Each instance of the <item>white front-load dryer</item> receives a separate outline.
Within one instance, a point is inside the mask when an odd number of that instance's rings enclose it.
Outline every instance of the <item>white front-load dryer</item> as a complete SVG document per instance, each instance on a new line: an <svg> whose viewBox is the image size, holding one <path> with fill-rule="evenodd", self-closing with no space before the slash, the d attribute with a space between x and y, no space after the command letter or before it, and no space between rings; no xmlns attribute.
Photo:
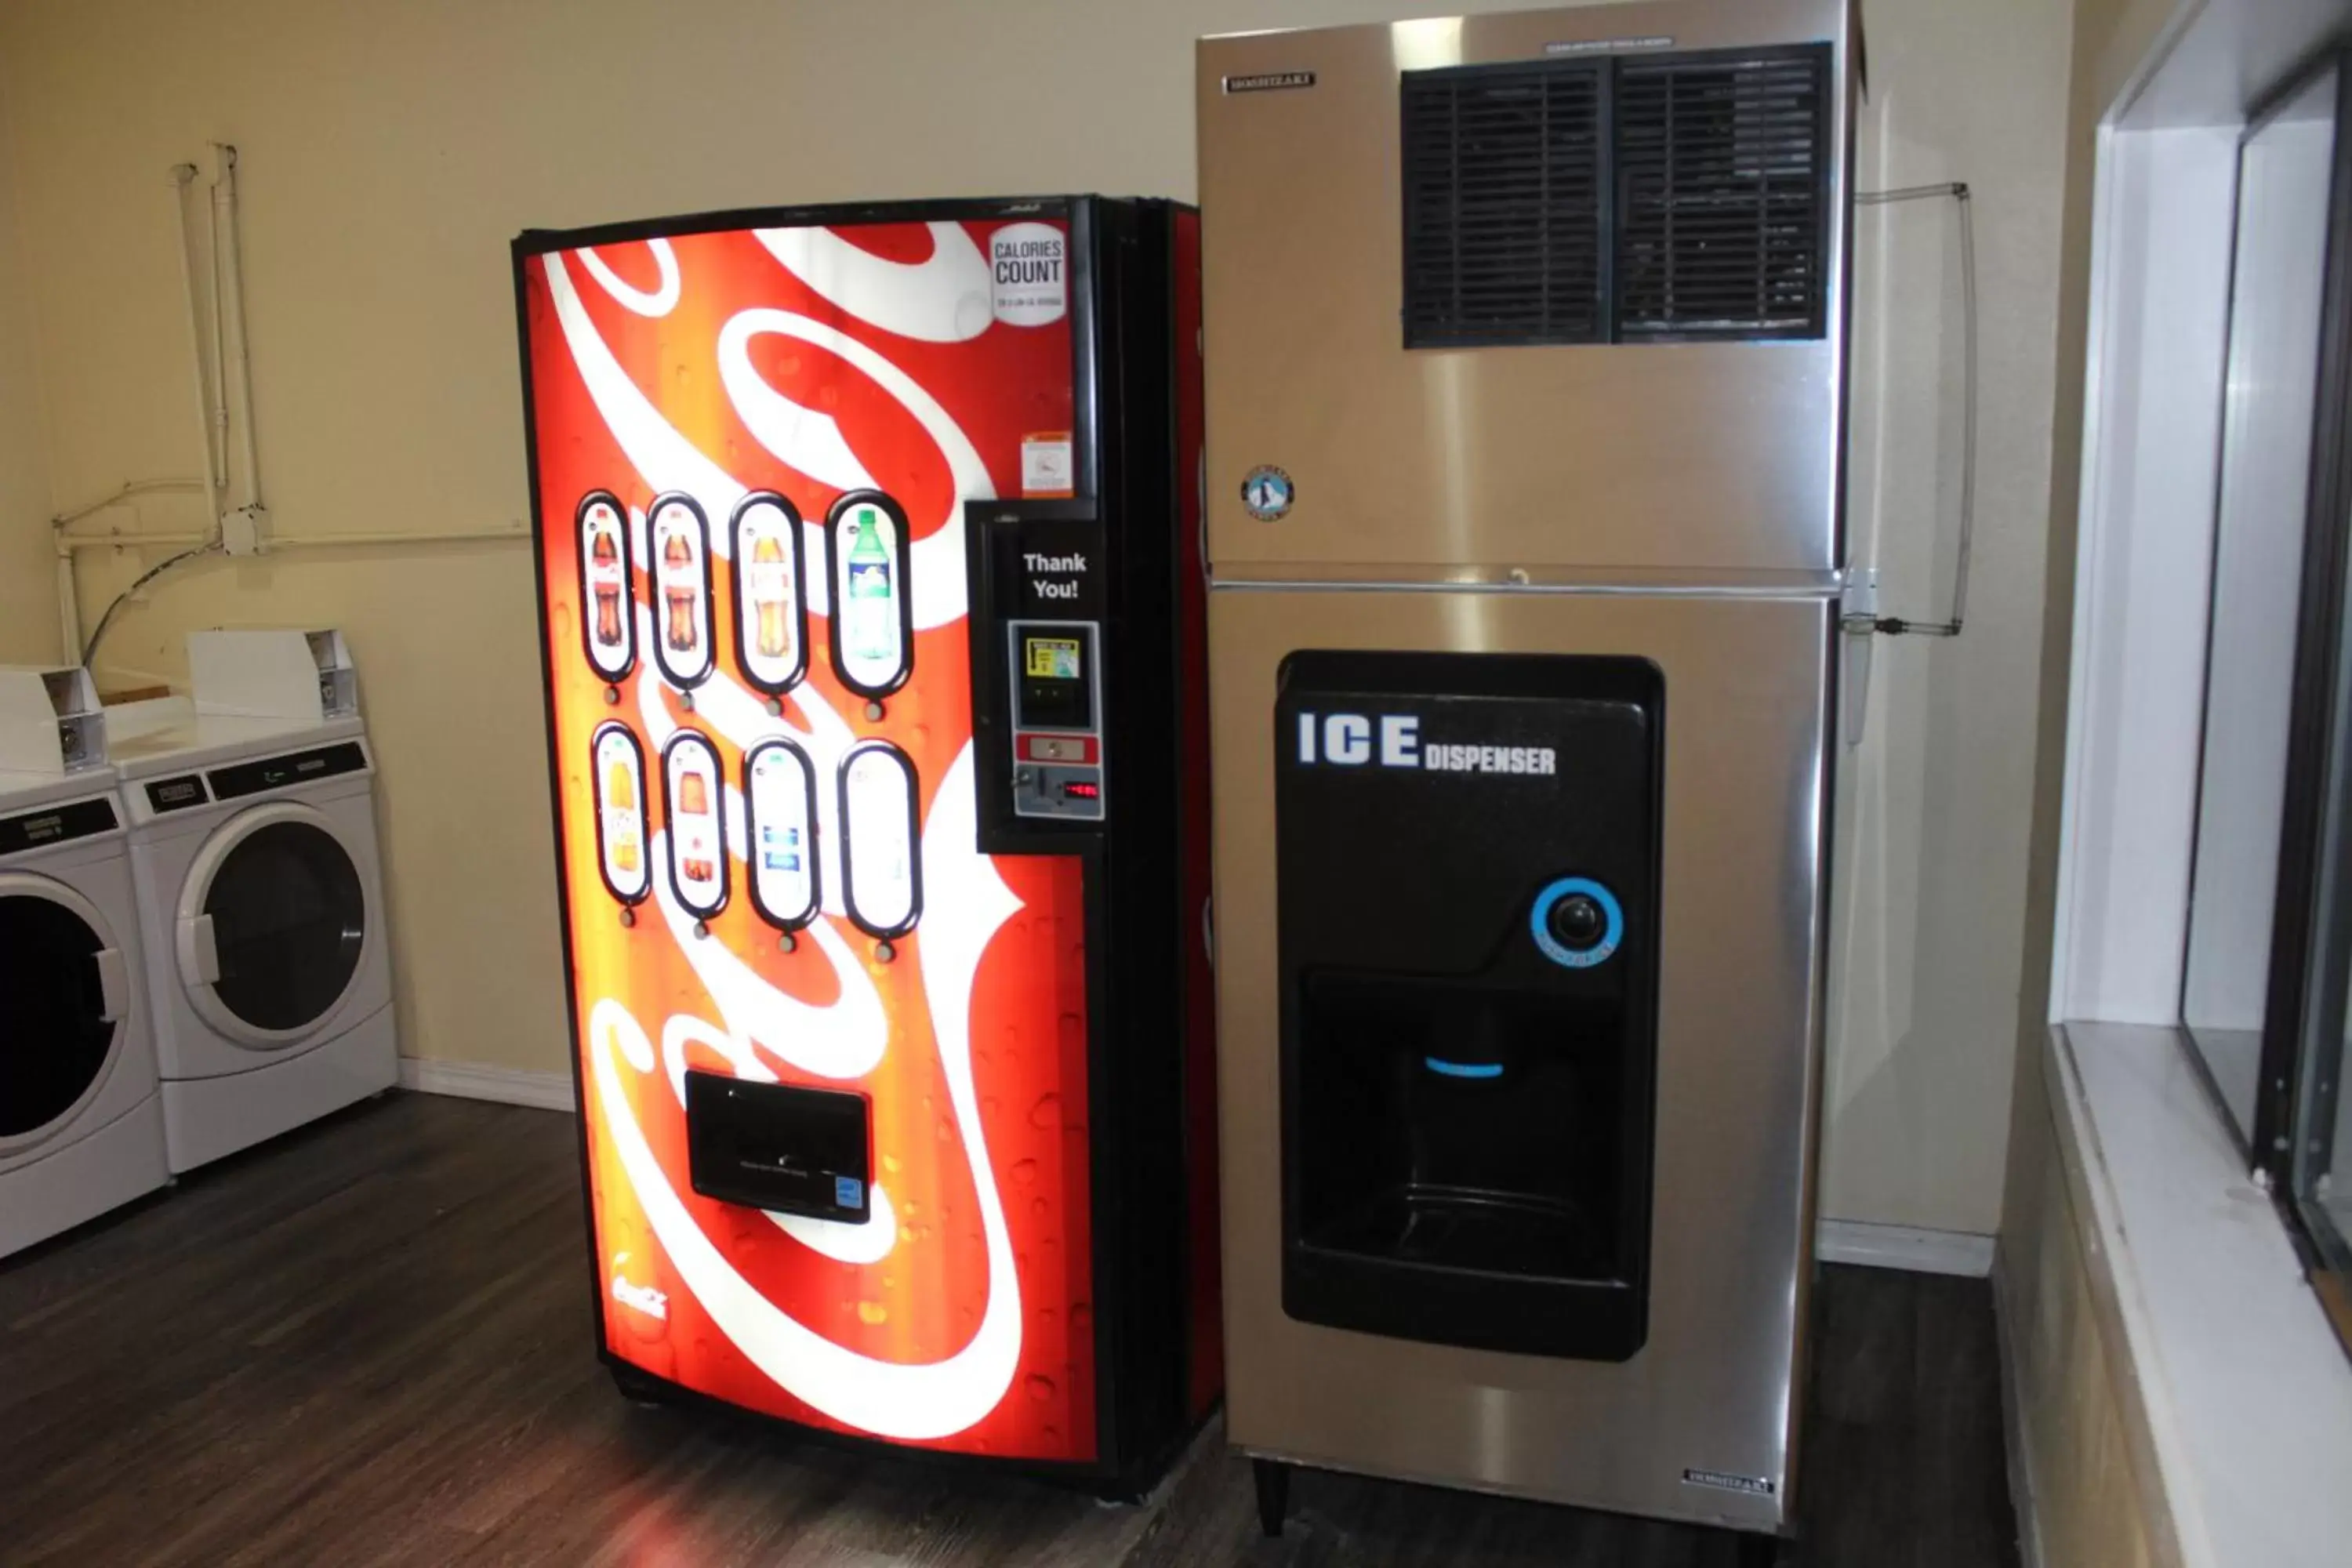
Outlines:
<svg viewBox="0 0 2352 1568"><path fill-rule="evenodd" d="M298 721L202 716L124 735L112 747L130 828L171 1169L182 1173L280 1134L392 1086L397 1076L397 1051L370 752L359 721Z"/></svg>
<svg viewBox="0 0 2352 1568"><path fill-rule="evenodd" d="M89 1220L168 1183L169 1173L147 1005L142 995L141 929L113 773L102 770L95 776L0 773L0 1257Z"/></svg>

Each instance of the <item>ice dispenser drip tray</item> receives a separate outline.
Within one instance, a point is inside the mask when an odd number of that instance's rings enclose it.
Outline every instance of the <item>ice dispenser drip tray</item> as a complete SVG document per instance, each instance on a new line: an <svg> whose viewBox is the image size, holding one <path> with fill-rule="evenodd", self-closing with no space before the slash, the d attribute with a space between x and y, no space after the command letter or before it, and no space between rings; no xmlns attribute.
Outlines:
<svg viewBox="0 0 2352 1568"><path fill-rule="evenodd" d="M1307 653L1287 661L1276 720L1280 963L1283 973L1285 1310L1303 1321L1404 1338L1530 1353L1623 1360L1645 1339L1654 1058L1657 782L1664 687L1646 661L1591 657Z"/></svg>

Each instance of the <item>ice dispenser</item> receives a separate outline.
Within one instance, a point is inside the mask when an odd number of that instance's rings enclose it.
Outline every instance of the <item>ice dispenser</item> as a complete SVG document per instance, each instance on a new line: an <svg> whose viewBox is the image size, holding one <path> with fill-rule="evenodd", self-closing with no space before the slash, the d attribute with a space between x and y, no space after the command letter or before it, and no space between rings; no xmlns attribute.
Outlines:
<svg viewBox="0 0 2352 1568"><path fill-rule="evenodd" d="M1276 710L1276 871L1282 1000L1283 1304L1298 1321L1471 1348L1622 1361L1645 1340L1656 1002L1656 922L1662 678L1642 658L1543 655L1303 651L1286 661Z"/></svg>
<svg viewBox="0 0 2352 1568"><path fill-rule="evenodd" d="M1810 1305L1838 648L1847 561L1843 506L1852 127L1862 52L1851 0L1646 0L1203 39L1195 101L1205 239L1206 477L1228 1436L1256 1462L1262 1525L1278 1533L1294 1467L1445 1484L1743 1531L1759 1553L1793 1527Z"/></svg>

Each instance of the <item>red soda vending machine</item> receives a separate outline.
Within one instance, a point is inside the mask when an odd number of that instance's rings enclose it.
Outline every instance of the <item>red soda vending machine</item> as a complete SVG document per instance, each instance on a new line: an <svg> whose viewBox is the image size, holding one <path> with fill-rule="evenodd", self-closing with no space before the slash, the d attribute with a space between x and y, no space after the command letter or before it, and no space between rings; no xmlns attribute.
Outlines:
<svg viewBox="0 0 2352 1568"><path fill-rule="evenodd" d="M1197 215L1165 202L1076 197L736 212L519 237L514 247L562 914L601 1353L626 1392L740 1407L842 1438L951 1452L1129 1496L1148 1488L1221 1391L1208 890Z"/></svg>

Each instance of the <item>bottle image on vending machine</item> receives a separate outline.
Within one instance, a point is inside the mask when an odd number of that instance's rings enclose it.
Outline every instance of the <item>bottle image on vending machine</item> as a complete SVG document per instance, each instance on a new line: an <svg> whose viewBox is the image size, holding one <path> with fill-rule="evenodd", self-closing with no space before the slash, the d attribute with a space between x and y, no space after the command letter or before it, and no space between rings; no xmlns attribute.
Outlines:
<svg viewBox="0 0 2352 1568"><path fill-rule="evenodd" d="M708 522L698 502L680 491L656 497L648 510L660 617L655 643L656 658L667 679L682 689L690 689L708 678L712 668L710 536Z"/></svg>
<svg viewBox="0 0 2352 1568"><path fill-rule="evenodd" d="M856 539L849 556L847 632L851 658L867 661L888 659L896 653L896 625L890 560L879 536L877 510L864 506L856 512Z"/></svg>
<svg viewBox="0 0 2352 1568"><path fill-rule="evenodd" d="M804 928L818 916L822 886L815 845L816 809L814 769L805 752L793 740L779 737L756 744L746 755L744 769L751 847L749 881L754 905L763 919L787 935Z"/></svg>
<svg viewBox="0 0 2352 1568"><path fill-rule="evenodd" d="M592 738L590 763L595 790L600 869L608 891L625 906L639 902L650 890L650 869L645 855L646 812L643 755L634 733L625 724L609 721L600 725Z"/></svg>
<svg viewBox="0 0 2352 1568"><path fill-rule="evenodd" d="M608 848L613 867L618 871L634 874L641 866L641 847L637 826L637 804L635 784L632 772L625 764L616 761L607 769L605 779L605 817Z"/></svg>
<svg viewBox="0 0 2352 1568"><path fill-rule="evenodd" d="M682 531L666 532L661 548L665 646L672 651L689 650L695 646L693 568L695 563L692 548Z"/></svg>
<svg viewBox="0 0 2352 1568"><path fill-rule="evenodd" d="M778 698L798 684L805 671L805 612L801 582L802 525L799 512L788 498L770 489L749 492L735 507L730 528L737 662L744 679L758 690Z"/></svg>
<svg viewBox="0 0 2352 1568"><path fill-rule="evenodd" d="M609 647L618 646L622 637L620 605L621 568L616 542L612 530L599 530L594 536L591 562L591 575L594 587L595 609L594 636L598 644Z"/></svg>
<svg viewBox="0 0 2352 1568"><path fill-rule="evenodd" d="M583 623L584 650L591 666L608 681L617 681L626 675L635 663L635 633L630 572L630 551L624 512L618 500L608 491L598 489L583 495L576 507L583 592L587 609Z"/></svg>
<svg viewBox="0 0 2352 1568"><path fill-rule="evenodd" d="M717 751L709 739L697 731L680 728L664 749L667 846L673 893L681 908L705 921L717 914L727 901L727 845L720 810L723 775Z"/></svg>
<svg viewBox="0 0 2352 1568"><path fill-rule="evenodd" d="M782 660L790 656L792 640L786 615L791 579L781 544L771 535L757 539L748 567L755 623L755 647L761 658Z"/></svg>
<svg viewBox="0 0 2352 1568"><path fill-rule="evenodd" d="M1172 204L1078 197L715 214L516 242L569 1006L598 1354L632 1397L732 1405L818 1436L954 1456L1128 1499L1147 1491L1213 1412L1221 1391L1205 792L1204 575L1200 555L1197 226ZM674 309L650 320L609 281L651 253L677 284ZM1016 661L1032 641L1050 666L1032 679ZM658 679L624 680L638 645ZM996 289L998 262L1018 263L1019 287Z"/></svg>
<svg viewBox="0 0 2352 1568"><path fill-rule="evenodd" d="M873 700L887 696L905 685L912 672L914 645L908 567L910 531L904 510L893 497L878 489L852 490L836 500L829 511L825 533L832 592L832 657L835 674L851 691Z"/></svg>

